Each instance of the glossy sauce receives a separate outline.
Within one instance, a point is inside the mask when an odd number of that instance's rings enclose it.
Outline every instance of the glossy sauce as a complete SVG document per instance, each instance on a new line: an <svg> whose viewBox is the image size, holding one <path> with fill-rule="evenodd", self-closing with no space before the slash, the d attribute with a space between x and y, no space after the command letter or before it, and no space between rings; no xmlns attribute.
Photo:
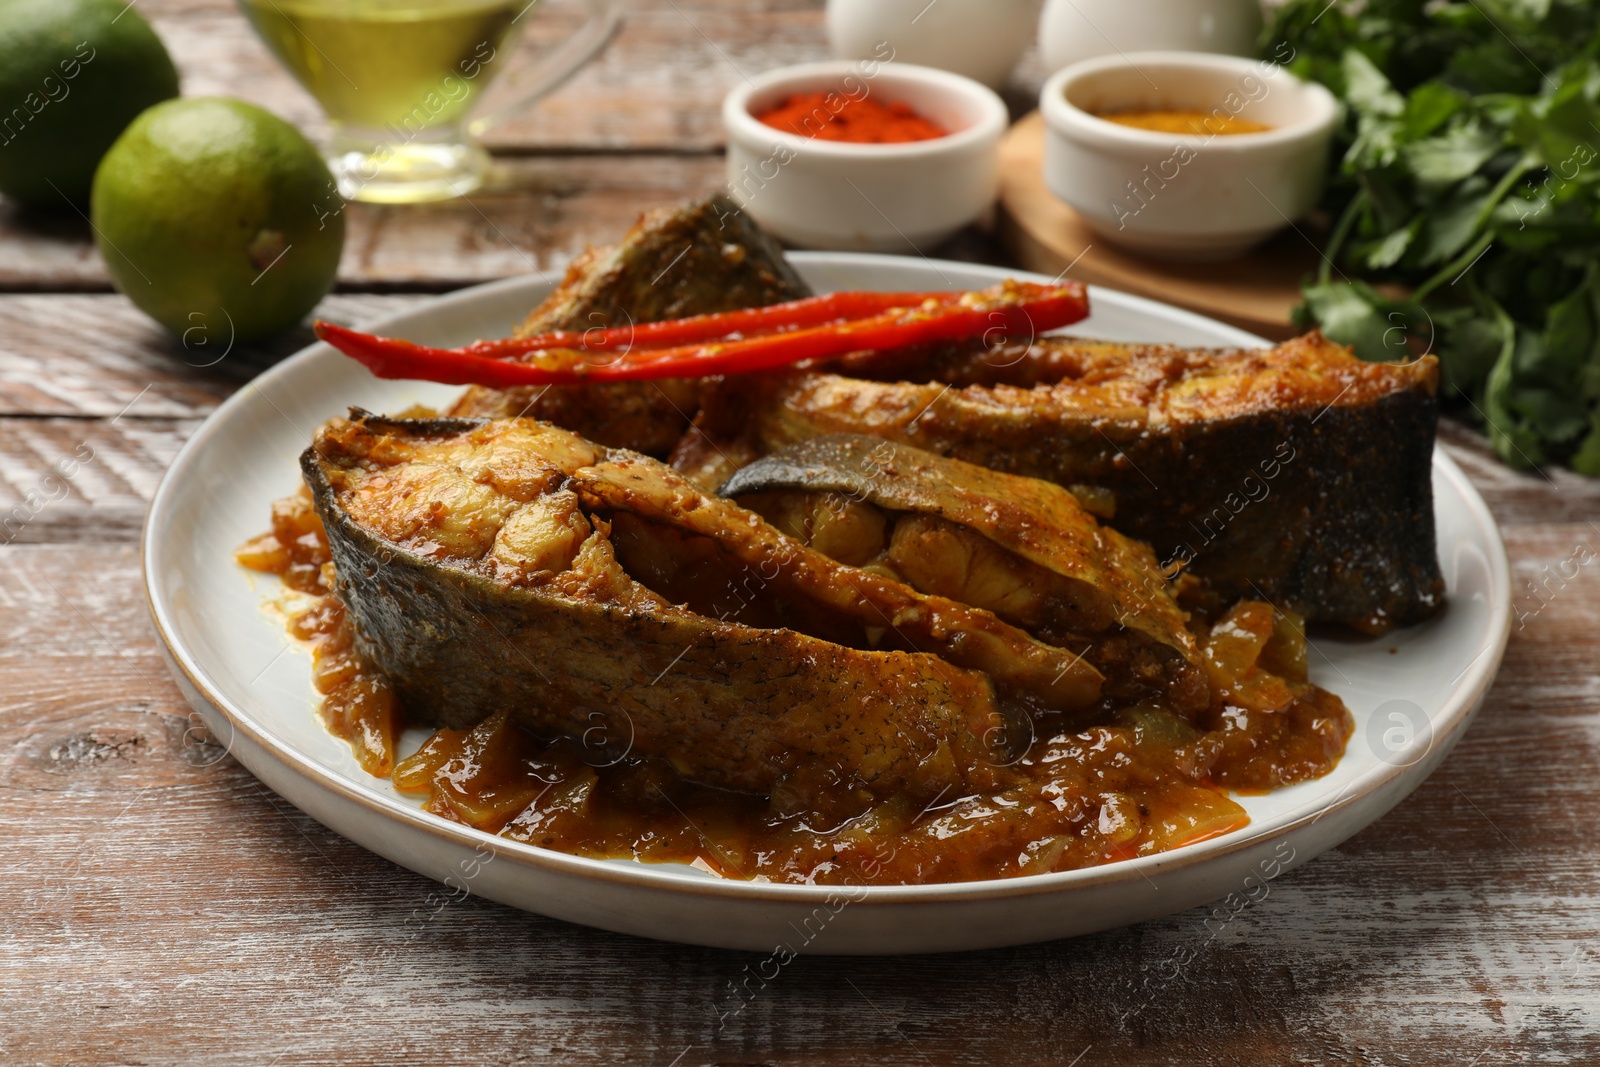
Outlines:
<svg viewBox="0 0 1600 1067"><path fill-rule="evenodd" d="M322 718L329 731L347 741L364 769L424 798L424 808L447 819L539 846L586 856L688 863L725 877L828 884L906 884L970 880L1082 868L1160 851L1227 832L1249 822L1242 808L1222 790L1257 792L1326 774L1337 762L1353 727L1349 714L1337 697L1305 684L1305 640L1297 622L1262 603L1242 602L1201 635L1215 697L1211 710L1194 725L1151 705L1106 709L1101 725L1069 731L1036 726L1037 735L999 746L1021 755L1005 769L1004 788L983 796L943 797L919 810L898 799L852 808L849 783L838 783L842 821L786 812L783 795L758 798L685 782L666 763L629 757L625 725L598 719L582 738L541 739L499 714L467 731L436 730L412 756L396 758L405 716L381 674L358 657L344 607L333 593L328 548L307 492L274 505L272 531L242 547L235 556L246 567L276 575L303 596L289 618L290 633L311 645Z"/></svg>
<svg viewBox="0 0 1600 1067"><path fill-rule="evenodd" d="M289 589L307 596L296 599L288 612L287 628L292 636L311 645L314 686L323 697L320 714L328 730L348 742L360 765L370 774L386 778L393 771L397 741L403 729L399 707L383 676L360 660L353 647L353 636L342 601L332 593L331 555L321 523L312 506L308 490L273 504L272 531L247 543L235 552L236 561L250 569L278 575Z"/></svg>
<svg viewBox="0 0 1600 1067"><path fill-rule="evenodd" d="M1122 125L1154 132L1200 136L1233 135L1265 132L1271 130L1271 126L1225 113L1221 110L1209 111L1174 109L1170 110L1134 110L1098 114L1099 118Z"/></svg>

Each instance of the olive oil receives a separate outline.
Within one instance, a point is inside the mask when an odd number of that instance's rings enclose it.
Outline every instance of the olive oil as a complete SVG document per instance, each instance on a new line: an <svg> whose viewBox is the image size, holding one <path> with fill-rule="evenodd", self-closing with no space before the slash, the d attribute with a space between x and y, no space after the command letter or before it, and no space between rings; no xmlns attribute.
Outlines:
<svg viewBox="0 0 1600 1067"><path fill-rule="evenodd" d="M240 5L268 46L317 100L334 123L380 132L395 141L430 140L428 130L443 133L460 123L475 99L509 61L514 38L538 0L240 0Z"/></svg>

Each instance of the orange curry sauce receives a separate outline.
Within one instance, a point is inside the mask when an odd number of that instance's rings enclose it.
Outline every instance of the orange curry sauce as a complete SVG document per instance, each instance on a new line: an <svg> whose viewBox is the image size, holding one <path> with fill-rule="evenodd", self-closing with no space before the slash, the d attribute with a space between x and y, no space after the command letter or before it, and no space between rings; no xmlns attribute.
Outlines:
<svg viewBox="0 0 1600 1067"><path fill-rule="evenodd" d="M380 673L357 656L344 606L333 592L329 548L307 492L274 505L271 531L237 550L243 566L275 575L301 595L287 622L292 636L310 643L323 722L349 744L364 769L424 798L425 809L447 819L538 846L586 856L689 863L725 877L825 884L907 884L971 880L1077 869L1169 849L1244 826L1249 818L1223 788L1250 793L1320 776L1336 765L1354 725L1339 699L1305 684L1305 639L1297 621L1262 603L1245 601L1201 634L1215 691L1224 694L1198 728L1154 706L1111 710L1103 724L1071 731L1039 729L1015 767L1026 785L995 796L943 797L923 811L890 800L833 826L806 825L805 816L784 815L777 799L732 793L686 782L663 762L616 755L626 737L541 740L499 713L470 731L434 730L412 756L396 759L406 716Z"/></svg>

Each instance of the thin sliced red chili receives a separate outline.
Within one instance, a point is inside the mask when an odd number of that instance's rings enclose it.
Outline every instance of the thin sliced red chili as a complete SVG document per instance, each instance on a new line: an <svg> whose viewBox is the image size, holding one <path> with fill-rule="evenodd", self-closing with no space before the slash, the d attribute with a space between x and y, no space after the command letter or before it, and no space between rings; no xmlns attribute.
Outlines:
<svg viewBox="0 0 1600 1067"><path fill-rule="evenodd" d="M633 346L612 351L603 346L543 347L510 352L504 346L529 342L484 342L458 349L439 349L358 332L324 322L316 323L317 336L370 368L379 377L429 380L449 384L477 384L491 387L638 380L758 372L857 352L983 338L993 344L1032 336L1079 321L1089 313L1086 293L1079 284L1044 285L1008 282L989 290L968 294L845 294L851 299L836 302L829 314L846 305L869 312L856 317L808 325L808 317L823 314L814 302L781 324L776 314L738 320L759 323L763 333L744 337L739 330L682 344L664 344L662 338L702 334L712 316L656 324L655 347ZM489 352L526 356L524 360L497 358ZM599 353L610 357L598 365L585 359Z"/></svg>
<svg viewBox="0 0 1600 1067"><path fill-rule="evenodd" d="M632 351L715 341L737 336L746 338L868 317L897 308L922 305L928 302L953 303L962 296L960 292L898 293L847 291L760 307L635 325L577 331L555 331L531 337L478 341L460 350L489 358L506 359L549 349L601 351L617 348Z"/></svg>

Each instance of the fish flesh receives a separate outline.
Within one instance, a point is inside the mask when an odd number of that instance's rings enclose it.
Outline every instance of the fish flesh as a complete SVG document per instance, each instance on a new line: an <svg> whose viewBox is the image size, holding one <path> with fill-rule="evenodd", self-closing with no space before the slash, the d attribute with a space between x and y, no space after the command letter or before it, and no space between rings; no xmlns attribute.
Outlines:
<svg viewBox="0 0 1600 1067"><path fill-rule="evenodd" d="M516 337L531 337L557 330L586 331L769 305L813 295L774 242L730 200L720 194L682 209L649 213L617 245L588 251L571 265L562 284L513 332ZM476 386L464 393L447 414L463 417L532 417L556 423L599 443L662 457L671 452L699 410L699 380L667 379L662 381L496 389Z"/></svg>
<svg viewBox="0 0 1600 1067"><path fill-rule="evenodd" d="M759 460L735 473L718 491L766 517L782 531L845 563L882 572L922 590L985 609L1054 645L1083 649L1089 661L1107 677L1106 695L1126 704L1148 699L1182 715L1206 708L1210 693L1199 648L1150 548L1098 523L1070 492L1050 482L1001 473L885 440L856 435L835 435L810 439Z"/></svg>
<svg viewBox="0 0 1600 1067"><path fill-rule="evenodd" d="M853 357L827 372L729 378L706 389L702 413L673 456L672 464L701 485L721 485L740 467L799 441L842 432L875 436L1008 473L1049 480L1095 500L1113 528L1152 545L1163 565L1198 576L1219 608L1241 598L1262 598L1313 621L1346 623L1374 634L1428 617L1443 604L1432 501L1431 458L1438 413L1438 364L1431 355L1403 364L1366 363L1314 332L1267 350L1205 350L1050 338L1012 347Z"/></svg>
<svg viewBox="0 0 1600 1067"><path fill-rule="evenodd" d="M355 411L324 426L302 458L302 470L332 550L337 594L351 615L358 654L384 672L408 713L434 725L465 728L505 709L543 735L585 736L600 718L612 738L626 732L632 754L663 759L690 781L749 792L796 791L795 777L825 772L875 796L967 795L1003 781L1004 739L1033 735L1017 725L1023 716L1095 714L1107 679L1082 652L1044 642L993 613L829 558L730 500L704 491L661 462L530 419L389 419Z"/></svg>

